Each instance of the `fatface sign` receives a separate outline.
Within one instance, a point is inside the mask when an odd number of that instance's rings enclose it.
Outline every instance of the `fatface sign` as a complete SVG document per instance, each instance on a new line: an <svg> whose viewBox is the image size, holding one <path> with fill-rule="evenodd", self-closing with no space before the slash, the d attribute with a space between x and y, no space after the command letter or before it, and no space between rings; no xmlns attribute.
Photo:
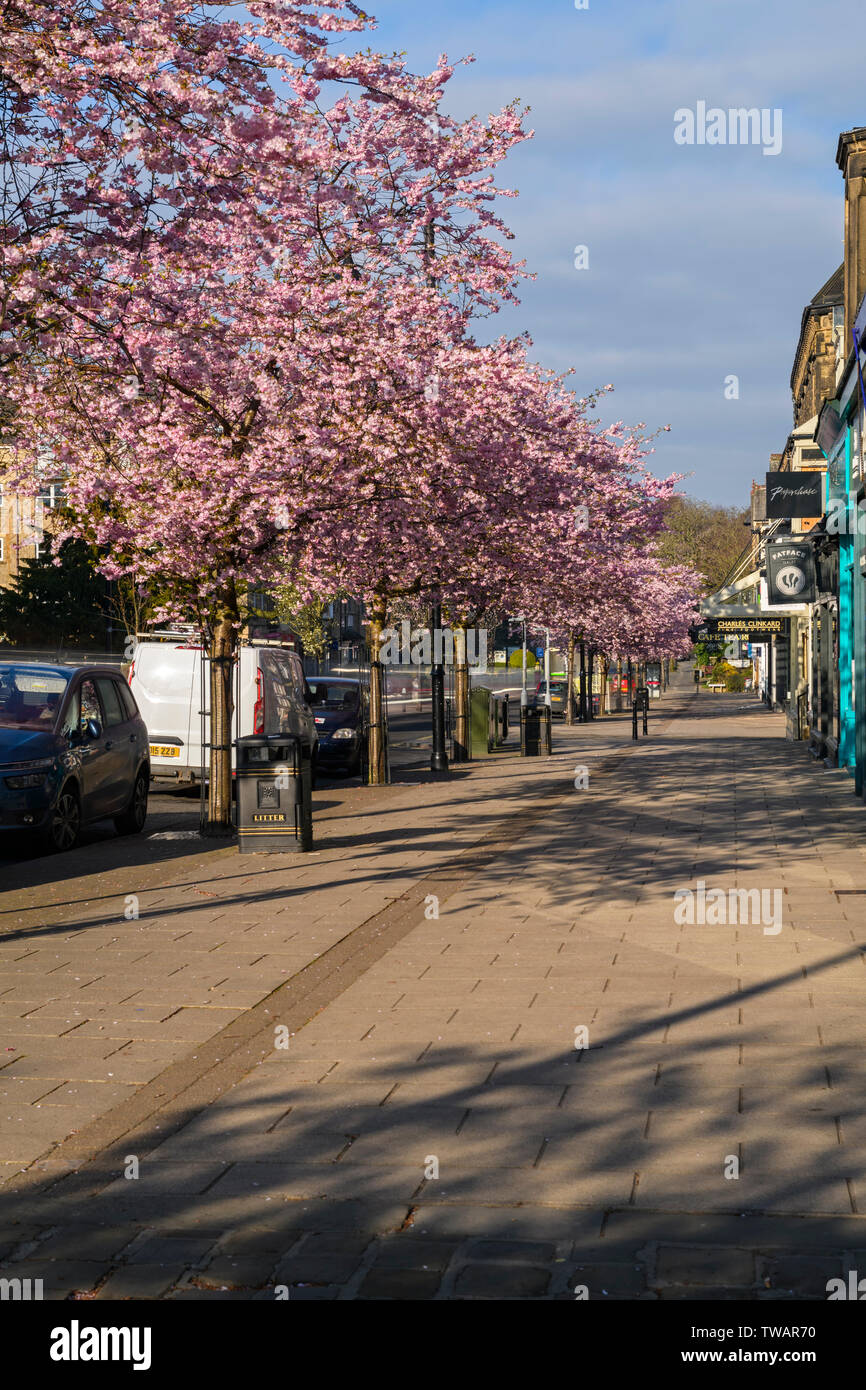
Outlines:
<svg viewBox="0 0 866 1390"><path fill-rule="evenodd" d="M775 471L766 473L766 519L819 518L823 513L823 472L816 471L790 472Z"/></svg>
<svg viewBox="0 0 866 1390"><path fill-rule="evenodd" d="M782 542L766 544L767 598L768 605L787 605L793 603L810 603L816 599L816 579L813 547L810 543Z"/></svg>

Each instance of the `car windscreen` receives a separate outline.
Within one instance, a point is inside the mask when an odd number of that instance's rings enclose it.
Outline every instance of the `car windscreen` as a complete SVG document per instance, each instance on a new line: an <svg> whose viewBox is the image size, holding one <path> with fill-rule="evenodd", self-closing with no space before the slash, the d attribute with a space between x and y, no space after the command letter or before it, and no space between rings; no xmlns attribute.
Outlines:
<svg viewBox="0 0 866 1390"><path fill-rule="evenodd" d="M65 674L41 671L8 665L0 665L0 728L30 730L53 730L69 678Z"/></svg>
<svg viewBox="0 0 866 1390"><path fill-rule="evenodd" d="M311 694L311 705L316 708L326 707L331 709L344 708L356 709L359 699L359 687L355 685L349 685L312 679L308 678L308 684Z"/></svg>

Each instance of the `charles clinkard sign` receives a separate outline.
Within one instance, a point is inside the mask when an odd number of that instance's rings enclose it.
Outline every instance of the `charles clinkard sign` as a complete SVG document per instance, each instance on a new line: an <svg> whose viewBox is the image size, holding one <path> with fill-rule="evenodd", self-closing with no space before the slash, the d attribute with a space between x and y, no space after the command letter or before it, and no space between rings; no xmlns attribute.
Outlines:
<svg viewBox="0 0 866 1390"><path fill-rule="evenodd" d="M786 634L788 619L783 617L772 617L763 615L755 618L741 617L728 619L718 618L707 618L700 628L701 639L717 640L725 638L737 639L759 643L766 643L775 636L782 637Z"/></svg>
<svg viewBox="0 0 866 1390"><path fill-rule="evenodd" d="M774 471L766 473L766 519L819 518L823 512L823 473L819 471L787 472Z"/></svg>
<svg viewBox="0 0 866 1390"><path fill-rule="evenodd" d="M766 544L767 601L769 605L785 605L793 603L810 603L816 599L816 579L813 547L810 543L780 542Z"/></svg>

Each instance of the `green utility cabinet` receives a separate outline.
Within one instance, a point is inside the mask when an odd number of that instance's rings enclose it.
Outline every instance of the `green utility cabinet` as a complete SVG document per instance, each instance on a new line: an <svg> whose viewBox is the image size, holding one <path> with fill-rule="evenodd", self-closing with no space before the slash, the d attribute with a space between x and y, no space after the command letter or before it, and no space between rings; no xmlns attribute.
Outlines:
<svg viewBox="0 0 866 1390"><path fill-rule="evenodd" d="M490 701L491 691L485 686L473 686L470 690L470 733L469 738L471 758L487 757L490 752Z"/></svg>

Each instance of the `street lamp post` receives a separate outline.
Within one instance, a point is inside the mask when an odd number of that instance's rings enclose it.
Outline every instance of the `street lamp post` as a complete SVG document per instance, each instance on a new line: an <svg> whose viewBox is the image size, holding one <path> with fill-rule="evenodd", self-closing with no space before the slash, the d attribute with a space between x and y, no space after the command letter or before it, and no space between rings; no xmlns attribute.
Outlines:
<svg viewBox="0 0 866 1390"><path fill-rule="evenodd" d="M546 697L545 702L550 708L551 704L550 669L550 630L544 627L545 637L544 668L545 678L545 685Z"/></svg>
<svg viewBox="0 0 866 1390"><path fill-rule="evenodd" d="M432 644L431 683L432 739L431 771L434 775L443 776L448 774L448 759L445 746L445 716L444 695L445 685L441 632L441 602L437 599L432 605L431 612ZM438 653L440 660L436 662L437 650L437 633L439 637Z"/></svg>
<svg viewBox="0 0 866 1390"><path fill-rule="evenodd" d="M537 631L543 631L545 635L544 664L544 676L546 693L544 703L551 706L550 683L550 629L540 624L529 625ZM526 639L527 625L525 615L520 614L518 618L523 622L523 663L521 705L524 706L529 702L526 688Z"/></svg>

